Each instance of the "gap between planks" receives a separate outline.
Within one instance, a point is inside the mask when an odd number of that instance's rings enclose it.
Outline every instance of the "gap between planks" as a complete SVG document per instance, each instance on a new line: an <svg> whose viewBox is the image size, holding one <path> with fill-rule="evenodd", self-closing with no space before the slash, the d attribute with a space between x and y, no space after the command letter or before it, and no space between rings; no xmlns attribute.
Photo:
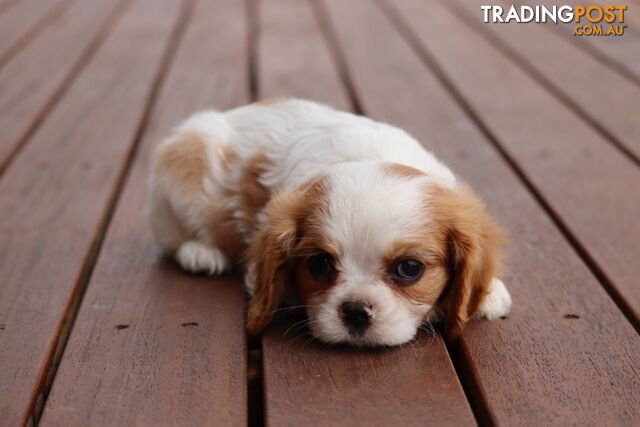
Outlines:
<svg viewBox="0 0 640 427"><path fill-rule="evenodd" d="M54 339L57 343L54 353L47 356L47 361L44 371L38 382L23 424L37 426L63 354L94 268L107 230L118 202L121 191L125 183L141 137L145 130L156 99L163 82L192 13L195 0L187 0L181 7L179 16L170 36L155 77L131 146L126 156L122 171L118 177L116 187L108 202L106 211L97 228L96 234L81 270L79 282L75 289L68 306L65 310L64 320L60 325Z"/></svg>
<svg viewBox="0 0 640 427"><path fill-rule="evenodd" d="M247 334L247 357L246 361L247 385L247 418L249 426L265 426L265 406L263 353L262 334L252 337ZM245 7L247 27L247 50L248 64L247 68L248 92L250 102L255 102L259 93L258 62L258 42L260 33L259 12L258 0L245 0Z"/></svg>
<svg viewBox="0 0 640 427"><path fill-rule="evenodd" d="M439 1L445 6L458 16L475 32L488 41L529 76L579 117L633 163L640 168L640 158L604 126L597 121L593 116L582 108L579 103L575 101L569 96L557 85L551 81L540 72L521 55L498 37L485 28L483 28L469 16L468 12L464 10L461 6L451 1ZM561 38L565 38L554 28L550 32ZM544 25L545 29L550 26ZM631 82L638 84L635 80Z"/></svg>
<svg viewBox="0 0 640 427"><path fill-rule="evenodd" d="M48 115L55 107L62 98L75 79L90 61L105 41L115 25L133 3L125 0L121 0L119 4L109 13L106 19L101 25L98 31L93 38L79 56L59 85L54 91L35 116L32 122L14 147L0 164L0 180L11 163L26 145L32 136L38 129Z"/></svg>
<svg viewBox="0 0 640 427"><path fill-rule="evenodd" d="M545 24L544 27L555 35L560 38L576 40L573 44L578 48L581 49L598 61L609 68L613 70L636 85L640 86L640 79L637 74L623 63L616 59L600 52L598 48L589 43L580 43L575 37L565 32L561 32L558 26ZM627 27L625 31L634 31L639 30L628 24L625 15L625 23ZM602 5L603 1L595 0L598 4ZM628 14L630 11L628 7L624 14ZM637 5L633 10L640 9Z"/></svg>
<svg viewBox="0 0 640 427"><path fill-rule="evenodd" d="M6 51L0 54L0 68L1 68L14 57L17 53L28 45L32 41L50 24L56 20L59 16L75 2L79 0L61 0L60 2L55 4L41 19L37 20L35 24L30 27L9 46ZM10 4L12 7L15 3Z"/></svg>
<svg viewBox="0 0 640 427"><path fill-rule="evenodd" d="M634 317L632 309L585 247L569 228L536 186L526 175L523 169L514 158L510 156L501 143L480 117L472 106L449 78L430 52L424 47L412 29L404 20L394 6L380 0L373 1L382 11L424 63L448 91L456 102L465 112L490 142L547 214L588 268L634 328L640 334L640 322Z"/></svg>
<svg viewBox="0 0 640 427"><path fill-rule="evenodd" d="M481 394L478 380L473 373L473 368L469 363L469 358L461 355L463 348L455 342L450 344L443 340L446 344L447 352L472 412L474 418L479 425L491 426L496 425L490 414L489 406ZM348 65L344 57L345 53L340 45L337 33L330 19L326 4L322 1L309 0L313 7L314 14L319 24L322 34L330 48L330 53L338 65L340 77L355 111L359 114L364 114L361 102L356 91ZM379 0L374 0L373 3L380 9L382 13L404 37L402 30L396 26L393 18L386 13L384 5L380 4Z"/></svg>
<svg viewBox="0 0 640 427"><path fill-rule="evenodd" d="M343 50L341 49L336 31L331 22L325 3L321 1L308 0L321 33L325 40L328 47L329 53L333 58L337 67L339 77L351 105L351 109L355 114L363 115L363 109L356 92L355 87L348 69L347 63L345 59Z"/></svg>

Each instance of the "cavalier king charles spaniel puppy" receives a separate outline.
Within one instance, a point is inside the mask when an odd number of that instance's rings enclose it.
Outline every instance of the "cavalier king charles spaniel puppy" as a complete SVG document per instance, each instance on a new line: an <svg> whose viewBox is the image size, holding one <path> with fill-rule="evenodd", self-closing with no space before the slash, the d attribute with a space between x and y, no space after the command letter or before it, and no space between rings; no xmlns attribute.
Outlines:
<svg viewBox="0 0 640 427"><path fill-rule="evenodd" d="M218 275L240 264L245 274L246 288L251 297L247 315L247 330L257 334L267 325L287 294L304 306L313 336L327 343L346 343L357 346L393 346L411 341L421 326L429 322L443 321L449 338L457 337L471 317L493 319L508 314L512 299L497 275L501 234L478 198L414 138L398 128L312 102L292 99L273 99L222 112L208 111L197 113L182 123L156 151L150 182L150 222L157 241L185 270Z"/></svg>

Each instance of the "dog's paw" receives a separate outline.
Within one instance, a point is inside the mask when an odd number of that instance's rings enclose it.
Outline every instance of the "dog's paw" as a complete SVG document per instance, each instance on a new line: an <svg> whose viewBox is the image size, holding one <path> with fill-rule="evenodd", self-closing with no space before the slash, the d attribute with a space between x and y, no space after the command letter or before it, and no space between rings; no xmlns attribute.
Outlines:
<svg viewBox="0 0 640 427"><path fill-rule="evenodd" d="M208 246L198 241L191 240L183 243L179 248L176 254L176 259L183 269L193 273L207 273L211 275L219 274L223 272L228 268L229 264L227 257L217 248Z"/></svg>
<svg viewBox="0 0 640 427"><path fill-rule="evenodd" d="M512 304L512 299L504 284L501 280L494 278L490 286L489 293L484 298L480 305L478 313L478 317L484 318L490 320L506 316L510 311Z"/></svg>

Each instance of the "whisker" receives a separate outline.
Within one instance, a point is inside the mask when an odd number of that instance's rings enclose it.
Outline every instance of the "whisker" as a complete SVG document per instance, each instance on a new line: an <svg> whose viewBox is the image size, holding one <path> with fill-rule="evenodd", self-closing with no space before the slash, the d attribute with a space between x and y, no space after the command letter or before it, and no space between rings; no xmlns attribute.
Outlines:
<svg viewBox="0 0 640 427"><path fill-rule="evenodd" d="M302 308L306 308L313 307L310 305L295 305L297 306L293 306L283 307L275 310L270 314L274 314L280 312Z"/></svg>
<svg viewBox="0 0 640 427"><path fill-rule="evenodd" d="M304 326L305 323L309 321L306 318L302 320L295 323L287 328L283 334L283 336L286 336L291 329L301 324Z"/></svg>

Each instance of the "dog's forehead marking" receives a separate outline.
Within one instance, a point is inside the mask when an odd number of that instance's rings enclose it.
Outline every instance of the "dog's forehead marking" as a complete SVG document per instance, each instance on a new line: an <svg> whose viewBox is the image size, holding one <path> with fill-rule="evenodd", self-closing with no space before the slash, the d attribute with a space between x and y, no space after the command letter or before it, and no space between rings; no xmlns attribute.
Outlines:
<svg viewBox="0 0 640 427"><path fill-rule="evenodd" d="M333 169L329 174L329 205L324 227L329 238L338 245L345 258L344 262L356 263L360 265L377 264L380 258L394 242L409 237L428 222L429 208L424 190L429 183L427 175L390 173L386 165L378 162L355 162L341 165Z"/></svg>

